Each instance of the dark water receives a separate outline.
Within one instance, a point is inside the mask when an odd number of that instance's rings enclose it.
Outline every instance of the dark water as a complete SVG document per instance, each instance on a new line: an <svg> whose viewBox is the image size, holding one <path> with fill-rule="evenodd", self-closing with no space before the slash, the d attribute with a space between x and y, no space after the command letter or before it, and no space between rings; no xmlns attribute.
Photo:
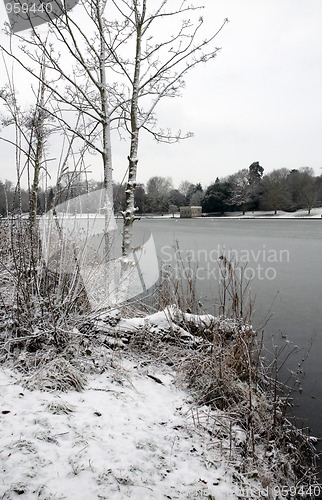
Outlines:
<svg viewBox="0 0 322 500"><path fill-rule="evenodd" d="M255 326L259 327L264 324L268 316L272 315L264 329L266 344L270 345L270 337L275 332L280 332L301 349L300 353L291 357L288 361L283 374L285 378L289 370L296 369L308 345L314 336L312 347L304 364L304 375L301 380L302 392L298 397L296 405L292 411L297 418L297 426L308 426L315 437L322 439L322 286L322 220L294 220L198 219L191 220L169 219L142 219L136 223L138 228L152 231L159 256L172 266L177 264L170 247L178 240L181 256L186 257L186 251L190 250L190 259L199 260L198 285L201 301L208 312L213 313L218 282L214 270L217 266L215 262L221 251L235 257L243 263L248 262L248 277L252 278L251 285L252 296L256 296L254 318Z"/></svg>

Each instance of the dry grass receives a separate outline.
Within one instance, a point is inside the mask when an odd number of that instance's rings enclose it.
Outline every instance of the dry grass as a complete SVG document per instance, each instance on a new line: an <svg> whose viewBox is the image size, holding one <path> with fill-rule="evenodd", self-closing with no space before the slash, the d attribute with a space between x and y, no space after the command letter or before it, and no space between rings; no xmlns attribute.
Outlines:
<svg viewBox="0 0 322 500"><path fill-rule="evenodd" d="M258 332L251 327L253 304L248 282L244 276L244 268L222 256L218 262L222 278L219 283L217 309L221 314L210 321L197 320L187 313L199 311L200 305L196 300L196 282L191 277L197 274L189 272L193 264L189 263L187 272L182 271L181 278L176 275L175 280L169 272L162 286L159 303L165 306L171 306L180 311L172 316L173 322L199 338L203 339L204 343L187 348L181 345L178 351L173 346L175 337L172 333L170 348L166 349L160 339L153 338L147 333L141 332L137 337L138 347L146 352L150 348L156 358L165 359L177 368L178 380L186 385L192 393L198 407L205 405L228 416L231 426L240 425L244 431L245 438L242 444L244 458L243 471L256 467L260 468L262 459L266 464L271 461L272 474L276 477L283 474L296 480L314 483L316 470L316 455L314 442L308 434L296 428L286 416L292 401L292 395L297 386L302 367L284 385L279 379L279 371L277 367L284 364L284 360L278 358L282 354L287 361L294 351L292 344L287 341L276 352L275 360L268 363L264 357L265 350L262 333ZM273 455L281 458L272 461Z"/></svg>
<svg viewBox="0 0 322 500"><path fill-rule="evenodd" d="M153 363L165 364L176 369L178 384L188 389L194 400L193 410L196 415L200 414L200 408L206 406L213 411L217 419L226 430L224 434L233 442L232 429L241 428L243 432L243 438L240 442L239 447L243 458L240 467L241 474L247 474L255 469L263 479L263 487L267 477L267 470L272 481L278 484L294 484L303 480L308 484L315 484L316 458L313 439L293 426L285 416L285 406L287 399L283 393L275 394L275 384L261 355L262 349L262 340L253 329L242 320L217 318L209 325L199 324L197 335L203 341L185 343L175 330L176 323L173 315L174 323L169 328L166 336L164 332L157 333L149 330L149 326L133 335L129 347L131 352L135 351L146 364ZM186 328L195 329L196 324L188 319L186 323ZM183 315L177 315L178 325L183 326ZM204 432L211 433L211 427L205 427ZM195 421L200 424L198 417Z"/></svg>
<svg viewBox="0 0 322 500"><path fill-rule="evenodd" d="M72 405L65 403L61 401L54 400L47 405L47 408L50 413L57 415L62 415L66 414L67 415L73 412L74 411L74 407Z"/></svg>
<svg viewBox="0 0 322 500"><path fill-rule="evenodd" d="M48 269L43 263L39 236L30 234L28 220L16 218L11 220L2 221L1 228L2 243L0 250L0 354L0 361L16 357L23 351L29 352L42 351L54 346L57 352L65 347L70 341L70 332L76 319L88 311L88 301L75 263L75 271L68 274L60 274Z"/></svg>
<svg viewBox="0 0 322 500"><path fill-rule="evenodd" d="M32 390L37 389L45 391L59 391L66 392L70 390L82 391L86 385L86 377L78 368L74 366L62 356L58 356L50 362L44 366L42 366L35 370L33 374L26 380L25 384L27 388Z"/></svg>

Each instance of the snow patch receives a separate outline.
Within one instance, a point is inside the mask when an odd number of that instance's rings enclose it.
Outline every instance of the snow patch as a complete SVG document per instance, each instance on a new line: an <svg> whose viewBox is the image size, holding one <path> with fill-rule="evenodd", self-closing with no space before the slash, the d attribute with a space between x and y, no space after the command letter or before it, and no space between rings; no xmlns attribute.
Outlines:
<svg viewBox="0 0 322 500"><path fill-rule="evenodd" d="M238 489L233 480L232 472L223 459L222 452L208 452L208 441L195 431L192 417L190 401L185 392L174 387L171 373L156 373L162 380L162 385L136 370L132 362L126 360L127 376L121 366L115 374L106 372L100 375L91 376L87 388L81 393L71 391L67 393L31 391L25 388L15 373L7 369L0 370L0 435L2 446L0 453L2 480L0 487L0 498L12 499L19 495L28 500L53 498L73 500L101 498L118 500L124 498L151 500L169 498L195 499L212 495L218 500L237 498Z"/></svg>

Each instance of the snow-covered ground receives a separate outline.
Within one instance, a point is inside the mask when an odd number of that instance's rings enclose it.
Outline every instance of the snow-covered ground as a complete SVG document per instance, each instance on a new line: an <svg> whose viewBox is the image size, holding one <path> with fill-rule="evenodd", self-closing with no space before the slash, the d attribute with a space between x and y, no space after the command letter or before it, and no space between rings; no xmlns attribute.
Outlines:
<svg viewBox="0 0 322 500"><path fill-rule="evenodd" d="M61 353L48 347L42 351L21 351L15 361L22 371L15 370L7 364L0 367L0 500L13 500L20 496L27 500L97 500L149 500L176 499L183 500L205 498L211 500L277 498L284 484L284 491L290 491L294 479L291 464L295 459L276 448L274 442L254 436L254 461L247 452L247 429L236 413L200 405L186 387L186 378L179 368L202 346L203 360L208 347L213 348L207 339L193 335L178 324L184 319L187 323L206 328L216 323L222 335L232 336L238 321L206 315L200 316L181 313L175 306L143 317L125 318L117 311L102 314L89 324L89 334L84 334L75 328L66 349ZM265 394L252 395L253 421L267 407ZM240 398L246 386L244 382L232 379ZM250 391L246 388L245 397L238 411L246 410ZM151 338L160 343L157 352L152 349ZM137 334L138 348L128 340ZM194 363L198 378L202 377L200 366ZM38 354L43 360L35 370ZM249 334L250 329L242 325L242 330ZM210 364L205 374L208 380ZM67 390L71 386L80 390ZM59 387L66 392L53 390Z"/></svg>
<svg viewBox="0 0 322 500"><path fill-rule="evenodd" d="M311 213L309 215L307 209L298 210L294 212L286 212L279 209L275 215L274 211L247 211L243 216L241 212L239 212L228 214L232 217L253 218L251 217L258 218L270 218L268 219L277 218L275 219L282 218L288 218L292 219L297 218L322 218L322 207L318 207L320 208L315 208L311 209Z"/></svg>
<svg viewBox="0 0 322 500"><path fill-rule="evenodd" d="M311 209L311 213L309 215L307 209L303 209L292 212L286 212L279 209L275 215L274 211L247 211L243 216L242 212L226 212L225 216L218 217L220 218L265 218L269 219L288 218L292 219L297 218L322 218L322 207ZM172 214L156 215L146 215L138 216L141 218L145 218L170 219L174 216ZM175 213L174 218L181 218L180 217L180 213ZM217 217L210 217L213 218L217 218Z"/></svg>
<svg viewBox="0 0 322 500"><path fill-rule="evenodd" d="M173 375L170 371L154 372L150 369L149 373L133 361L120 358L113 360L113 368L99 375L89 375L87 387L83 392L70 391L66 393L33 391L26 389L16 372L6 369L0 370L0 429L1 449L0 454L1 476L0 499L13 499L19 496L27 500L44 499L92 500L97 499L181 499L212 498L218 500L238 498L241 490L233 476L237 471L228 464L229 448L228 439L213 442L210 437L199 432L196 420L206 419L206 411L194 412L192 403L186 392L173 386ZM248 484L254 486L254 480L249 480Z"/></svg>

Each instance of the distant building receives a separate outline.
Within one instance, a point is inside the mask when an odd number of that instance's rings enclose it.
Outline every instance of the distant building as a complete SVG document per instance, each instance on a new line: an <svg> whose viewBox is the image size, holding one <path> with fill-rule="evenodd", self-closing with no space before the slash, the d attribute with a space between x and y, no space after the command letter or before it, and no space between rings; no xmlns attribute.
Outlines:
<svg viewBox="0 0 322 500"><path fill-rule="evenodd" d="M180 218L187 218L200 217L202 214L202 207L200 206L182 206L184 207L180 207Z"/></svg>

